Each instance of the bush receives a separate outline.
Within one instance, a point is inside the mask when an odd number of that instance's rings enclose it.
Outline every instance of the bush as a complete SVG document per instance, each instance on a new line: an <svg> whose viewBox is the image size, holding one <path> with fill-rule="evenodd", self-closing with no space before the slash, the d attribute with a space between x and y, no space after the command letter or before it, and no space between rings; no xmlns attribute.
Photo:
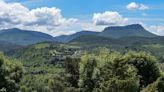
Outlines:
<svg viewBox="0 0 164 92"><path fill-rule="evenodd" d="M143 88L157 80L161 75L161 73L158 66L157 65L155 57L154 57L147 53L143 52L134 52L130 51L130 52L124 55L121 54L117 52L112 52L105 50L105 52L101 50L99 54L87 54L83 56L82 57L80 64L80 78L79 83L82 90L82 91L87 92L137 92L141 90Z"/></svg>
<svg viewBox="0 0 164 92"><path fill-rule="evenodd" d="M65 70L67 74L68 72L69 77L68 75L67 81L74 87L78 87L79 73L79 65L80 59L79 58L75 58L67 57L65 63Z"/></svg>
<svg viewBox="0 0 164 92"><path fill-rule="evenodd" d="M130 52L126 54L125 58L128 64L130 64L134 66L137 70L137 75L141 76L140 77L140 88L144 88L145 87L149 84L152 83L157 80L157 78L161 76L161 74L158 66L156 60L157 62L156 58L147 53L143 52L135 53L137 52Z"/></svg>
<svg viewBox="0 0 164 92"><path fill-rule="evenodd" d="M80 76L79 85L81 89L81 91L88 92L92 92L93 88L94 89L96 81L96 75L97 71L96 66L97 66L97 62L95 58L89 55L90 56L84 57L83 57L81 62L80 63Z"/></svg>
<svg viewBox="0 0 164 92"><path fill-rule="evenodd" d="M105 65L100 68L100 72L99 76L100 75L98 79L100 80L95 84L98 84L96 88L95 87L95 91L100 92L138 92L139 88L139 77L137 76L137 72L136 68L126 63L126 62L122 55L116 54L114 53L109 55L112 55L110 56L117 55L115 58L110 58L112 59L109 58Z"/></svg>
<svg viewBox="0 0 164 92"><path fill-rule="evenodd" d="M20 92L28 92L28 88L25 86L21 86L20 90L22 91Z"/></svg>
<svg viewBox="0 0 164 92"><path fill-rule="evenodd" d="M164 77L161 77L159 78L153 83L149 85L143 90L140 92L164 92Z"/></svg>
<svg viewBox="0 0 164 92"><path fill-rule="evenodd" d="M20 90L19 84L18 84L20 81L23 75L23 67L21 63L20 63L16 60L12 60L6 57L2 54L0 54L0 90L6 90L8 92L18 92L18 90Z"/></svg>

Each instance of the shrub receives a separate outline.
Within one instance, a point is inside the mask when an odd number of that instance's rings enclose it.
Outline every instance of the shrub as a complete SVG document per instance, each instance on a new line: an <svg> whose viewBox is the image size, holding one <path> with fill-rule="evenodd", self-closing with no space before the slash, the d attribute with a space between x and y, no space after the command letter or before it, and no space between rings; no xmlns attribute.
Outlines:
<svg viewBox="0 0 164 92"><path fill-rule="evenodd" d="M164 92L164 77L161 77L159 78L153 83L149 85L143 90L140 92Z"/></svg>
<svg viewBox="0 0 164 92"><path fill-rule="evenodd" d="M157 78L161 76L161 74L158 66L156 61L157 61L155 57L150 55L149 53L141 52L138 53L134 52L130 52L126 54L124 58L126 59L127 63L133 65L137 70L137 75L141 76L140 77L140 88L144 88L145 87L149 84L152 83L157 80Z"/></svg>
<svg viewBox="0 0 164 92"><path fill-rule="evenodd" d="M18 92L18 90L20 90L19 84L18 84L20 81L23 75L23 67L21 63L20 63L16 60L12 60L6 57L2 54L0 54L0 90L6 90L8 92Z"/></svg>

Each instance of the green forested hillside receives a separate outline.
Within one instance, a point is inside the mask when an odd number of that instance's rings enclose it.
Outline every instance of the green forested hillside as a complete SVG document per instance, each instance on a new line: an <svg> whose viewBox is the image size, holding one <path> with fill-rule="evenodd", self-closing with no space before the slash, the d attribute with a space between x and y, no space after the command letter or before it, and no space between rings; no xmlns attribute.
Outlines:
<svg viewBox="0 0 164 92"><path fill-rule="evenodd" d="M53 62L53 59L56 59L57 57L62 61L65 56L66 58L66 56L74 54L77 48L76 47L72 47L68 45L58 43L50 42L42 42L44 43L40 43L24 47L15 51L15 53L11 54L10 55L15 58L17 58L23 61L24 61L24 63L31 65L29 66L33 65L37 65L39 66L45 64L43 65L54 63L54 64L57 62ZM10 53L9 51L8 53Z"/></svg>
<svg viewBox="0 0 164 92"><path fill-rule="evenodd" d="M21 45L19 45L11 43L4 41L0 41L0 51L7 52L9 51L18 49L24 47Z"/></svg>
<svg viewBox="0 0 164 92"><path fill-rule="evenodd" d="M125 37L117 38L113 38L98 36L91 35L87 35L85 36L81 36L77 38L72 40L70 43L77 43L85 45L91 44L94 45L98 44L99 45L103 45L101 44L108 45L114 45L112 44L117 45L125 45L129 46L136 45L140 45L155 44L164 44L164 38L163 36L153 37L134 37L136 36L130 37Z"/></svg>
<svg viewBox="0 0 164 92"><path fill-rule="evenodd" d="M0 46L0 50L3 51L6 56L1 56L3 57L0 61L3 61L2 66L0 66L0 74L4 77L0 77L0 91L5 92L19 92L17 91L24 92L164 92L164 86L163 82L164 74L164 37L160 36L146 37L133 36L114 38L97 35L92 35L98 33L94 33L90 35L85 35L89 33L88 32L81 35L77 36L69 42L65 43L53 42L54 41L46 42L42 42L34 44L23 46L17 45L2 41ZM12 66L12 64L8 66L7 62L17 64ZM17 65L18 59L22 64L22 65L18 63L18 67ZM13 87L5 86L8 85Z"/></svg>
<svg viewBox="0 0 164 92"><path fill-rule="evenodd" d="M164 69L163 58L164 52L162 52L164 48L164 44L150 44L144 45L146 44L138 45L119 45L119 43L115 43L115 45L113 40L113 42L105 45L101 44L88 44L87 48L85 43L72 43L66 44L50 42L44 42L31 45L16 50L9 54L9 57L18 59L22 62L25 71L21 80L19 84L20 88L17 90L21 90L23 92L30 92L34 91L39 92L81 92L81 91L86 92L129 92L137 92L141 91L145 92L149 92L149 90L155 90L158 92L162 92L164 85L162 84L163 74ZM158 87L161 91L158 91ZM159 86L156 85L163 85Z"/></svg>

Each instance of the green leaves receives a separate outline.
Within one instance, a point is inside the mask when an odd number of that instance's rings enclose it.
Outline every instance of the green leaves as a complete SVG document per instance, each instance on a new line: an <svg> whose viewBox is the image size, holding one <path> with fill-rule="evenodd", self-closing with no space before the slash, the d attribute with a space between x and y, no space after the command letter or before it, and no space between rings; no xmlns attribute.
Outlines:
<svg viewBox="0 0 164 92"><path fill-rule="evenodd" d="M80 83L79 83L81 88L84 88L84 91L87 92L92 92L92 91L95 86L95 79L96 77L95 78L96 74L95 76L96 72L97 61L96 60L91 58L92 59L88 59L87 61L88 62L83 65L84 68L81 68L80 72L81 70L80 75Z"/></svg>
<svg viewBox="0 0 164 92"><path fill-rule="evenodd" d="M164 76L160 77L153 83L149 85L144 89L140 92L164 92L164 77L162 77Z"/></svg>
<svg viewBox="0 0 164 92"><path fill-rule="evenodd" d="M161 76L161 73L158 66L157 65L155 57L154 57L147 53L143 52L135 52L131 51L126 54L121 54L118 52L110 52L110 50L106 50L104 49L98 54L86 54L83 56L82 57L80 64L80 75L79 84L82 90L82 91L87 92L137 92L151 83L152 83L158 78Z"/></svg>
<svg viewBox="0 0 164 92"><path fill-rule="evenodd" d="M138 71L137 73L140 77L140 86L141 88L145 87L149 84L154 82L157 78L161 76L159 68L157 65L157 59L156 61L155 57L151 56L149 53L139 52L138 53L134 52L130 52L126 54L125 57L126 61L130 64L134 66Z"/></svg>
<svg viewBox="0 0 164 92"><path fill-rule="evenodd" d="M79 65L80 59L79 58L75 58L67 57L65 63L65 69L66 73L68 73L70 75L67 79L67 80L72 86L77 87L78 87L79 73Z"/></svg>
<svg viewBox="0 0 164 92"><path fill-rule="evenodd" d="M118 55L118 57L112 58L108 60L104 66L100 67L100 76L98 82L100 84L98 84L96 89L103 92L137 92L137 91L139 87L139 77L137 76L136 69L132 66L128 64L127 64L122 55ZM112 53L111 55L113 56Z"/></svg>
<svg viewBox="0 0 164 92"><path fill-rule="evenodd" d="M18 82L19 84L21 77L22 79L23 72L23 68L21 64L17 61L16 60L12 60L6 57L1 54L0 57L0 63L1 61L0 70L0 90L2 89L7 91L8 92L18 92L19 90L19 86Z"/></svg>

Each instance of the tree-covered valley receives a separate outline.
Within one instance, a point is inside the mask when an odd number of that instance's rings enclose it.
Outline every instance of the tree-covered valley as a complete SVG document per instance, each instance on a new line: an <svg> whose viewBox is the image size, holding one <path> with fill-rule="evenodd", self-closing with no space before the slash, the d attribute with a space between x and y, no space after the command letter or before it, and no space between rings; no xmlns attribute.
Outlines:
<svg viewBox="0 0 164 92"><path fill-rule="evenodd" d="M106 28L101 32L90 32L86 31L80 32L70 35L65 35L57 37L52 37L42 33L37 33L22 31L19 29L14 29L5 30L0 31L0 35L2 35L0 38L0 48L1 52L0 57L0 92L164 92L164 37L155 35L145 30L142 26L138 24L123 26L110 27ZM126 32L120 35L120 33L121 30ZM6 34L10 34L10 38L7 38ZM31 38L24 39L29 36Z"/></svg>

